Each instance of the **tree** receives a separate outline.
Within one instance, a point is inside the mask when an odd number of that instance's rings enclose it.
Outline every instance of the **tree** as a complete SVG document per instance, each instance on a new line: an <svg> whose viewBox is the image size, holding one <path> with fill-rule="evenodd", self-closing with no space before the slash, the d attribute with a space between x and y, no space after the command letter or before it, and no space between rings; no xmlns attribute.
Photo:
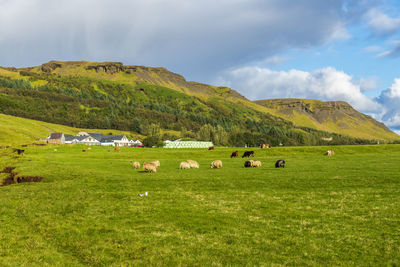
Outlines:
<svg viewBox="0 0 400 267"><path fill-rule="evenodd" d="M226 145L228 142L228 134L221 125L217 125L217 127L213 128L212 141L213 139L214 144L219 145Z"/></svg>
<svg viewBox="0 0 400 267"><path fill-rule="evenodd" d="M130 129L132 132L141 133L143 132L143 129L142 124L138 118L134 118L131 125Z"/></svg>
<svg viewBox="0 0 400 267"><path fill-rule="evenodd" d="M161 131L160 126L161 125L152 123L153 124L147 125L144 129L144 134L148 136L143 140L143 144L148 147L155 146L162 144L161 139Z"/></svg>
<svg viewBox="0 0 400 267"><path fill-rule="evenodd" d="M151 136L159 138L161 137L161 129L159 124L152 123L147 125L144 128L143 134L147 135L148 137Z"/></svg>
<svg viewBox="0 0 400 267"><path fill-rule="evenodd" d="M200 128L198 134L198 139L204 141L212 141L214 129L214 127L209 124L206 124Z"/></svg>
<svg viewBox="0 0 400 267"><path fill-rule="evenodd" d="M186 127L182 126L180 130L181 134L181 136L182 138L187 137L187 131Z"/></svg>

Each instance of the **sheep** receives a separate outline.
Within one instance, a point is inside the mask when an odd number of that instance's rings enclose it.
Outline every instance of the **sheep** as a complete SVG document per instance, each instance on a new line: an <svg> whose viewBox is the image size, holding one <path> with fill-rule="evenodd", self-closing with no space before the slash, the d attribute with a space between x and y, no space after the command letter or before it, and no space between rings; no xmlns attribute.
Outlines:
<svg viewBox="0 0 400 267"><path fill-rule="evenodd" d="M157 168L160 167L160 163L157 159L156 161L153 161L151 162L155 164Z"/></svg>
<svg viewBox="0 0 400 267"><path fill-rule="evenodd" d="M262 165L260 161L256 161L253 163L253 167L261 167L261 165Z"/></svg>
<svg viewBox="0 0 400 267"><path fill-rule="evenodd" d="M13 149L13 152L17 152L18 154L19 155L24 153L25 151L26 150L17 149Z"/></svg>
<svg viewBox="0 0 400 267"><path fill-rule="evenodd" d="M244 166L245 167L254 167L254 161L252 160L247 160L249 161L245 161Z"/></svg>
<svg viewBox="0 0 400 267"><path fill-rule="evenodd" d="M284 168L285 166L285 160L277 160L275 164L275 167L278 168L280 167Z"/></svg>
<svg viewBox="0 0 400 267"><path fill-rule="evenodd" d="M190 168L199 168L199 165L196 161L192 160L187 160L187 162L190 166Z"/></svg>
<svg viewBox="0 0 400 267"><path fill-rule="evenodd" d="M245 151L242 157L242 158L246 157L250 157L250 156L254 157L254 151Z"/></svg>
<svg viewBox="0 0 400 267"><path fill-rule="evenodd" d="M157 166L152 162L144 162L143 165L143 170L147 172L157 172Z"/></svg>
<svg viewBox="0 0 400 267"><path fill-rule="evenodd" d="M181 161L179 168L182 169L190 169L190 164L187 162L183 161L182 163Z"/></svg>
<svg viewBox="0 0 400 267"><path fill-rule="evenodd" d="M253 160L247 160L249 161L245 161L244 166L244 167L249 168L247 167L252 167L253 163L252 164Z"/></svg>
<svg viewBox="0 0 400 267"><path fill-rule="evenodd" d="M130 162L133 166L135 169L139 169L140 167L140 163L135 161L136 162L131 161Z"/></svg>
<svg viewBox="0 0 400 267"><path fill-rule="evenodd" d="M328 150L325 154L325 155L330 156L334 155L335 154L334 150Z"/></svg>
<svg viewBox="0 0 400 267"><path fill-rule="evenodd" d="M222 168L222 162L219 160L213 160L215 161L211 162L210 167L211 168Z"/></svg>

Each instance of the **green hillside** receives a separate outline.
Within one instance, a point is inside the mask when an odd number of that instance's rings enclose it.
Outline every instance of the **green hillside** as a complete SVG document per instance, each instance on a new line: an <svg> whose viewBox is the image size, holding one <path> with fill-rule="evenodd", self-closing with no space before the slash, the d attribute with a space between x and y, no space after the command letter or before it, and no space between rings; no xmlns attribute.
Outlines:
<svg viewBox="0 0 400 267"><path fill-rule="evenodd" d="M109 134L110 132L114 134L124 134L128 136L133 139L142 139L143 136L131 132L114 130L88 129L76 128L34 120L22 118L17 117L8 115L0 114L0 146L9 146L14 145L29 144L33 142L37 139L44 138L50 135L51 132L61 132L67 134L71 134L76 135L79 131L94 132L100 132L104 134Z"/></svg>
<svg viewBox="0 0 400 267"><path fill-rule="evenodd" d="M125 66L120 63L110 62L101 63L80 61L76 62L66 62L53 61L39 66L19 69L11 68L0 68L0 113L81 128L102 129L113 129L136 132L146 134L144 130L149 124L158 124L166 132L171 133L169 137L176 138L180 137L214 141L218 145L257 145L261 143L296 145L317 145L326 144L325 138L334 138L330 144L349 144L374 142L378 139L389 142L399 137L381 125L371 125L347 131L339 131L341 127L321 127L308 122L299 124L283 114L277 109L257 104L248 100L235 91L225 87L218 87L187 81L180 75L170 72L164 68L153 68L141 66ZM328 124L324 121L321 125Z"/></svg>

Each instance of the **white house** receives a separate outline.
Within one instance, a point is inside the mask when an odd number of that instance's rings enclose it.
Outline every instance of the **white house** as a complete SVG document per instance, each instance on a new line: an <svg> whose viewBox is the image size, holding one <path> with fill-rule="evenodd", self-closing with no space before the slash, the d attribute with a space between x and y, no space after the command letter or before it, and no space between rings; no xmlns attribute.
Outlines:
<svg viewBox="0 0 400 267"><path fill-rule="evenodd" d="M108 146L129 146L130 144L129 139L124 135L105 135L101 140L101 145Z"/></svg>
<svg viewBox="0 0 400 267"><path fill-rule="evenodd" d="M129 145L132 146L142 146L143 145L141 141L137 140L135 140L131 139L130 141L129 139Z"/></svg>
<svg viewBox="0 0 400 267"><path fill-rule="evenodd" d="M80 144L91 145L99 145L101 144L98 140L93 137L89 135L90 136L80 136L85 138L81 139L78 143Z"/></svg>
<svg viewBox="0 0 400 267"><path fill-rule="evenodd" d="M45 139L51 142L56 143L68 143L77 144L92 145L115 146L140 146L143 144L138 140L131 140L126 137L126 135L104 135L100 133L80 132L75 136L67 134L65 135L61 133L56 133L52 134L52 138ZM53 138L56 141L53 142Z"/></svg>

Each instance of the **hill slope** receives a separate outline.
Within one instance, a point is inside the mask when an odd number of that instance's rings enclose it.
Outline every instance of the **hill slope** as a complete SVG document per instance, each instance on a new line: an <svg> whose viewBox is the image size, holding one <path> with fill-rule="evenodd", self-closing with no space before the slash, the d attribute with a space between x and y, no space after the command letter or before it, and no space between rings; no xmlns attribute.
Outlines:
<svg viewBox="0 0 400 267"><path fill-rule="evenodd" d="M159 123L163 129L183 132L182 136L198 138L197 133L206 124L222 127L228 133L235 127L242 135L229 140L224 144L242 145L246 143L253 144L264 142L270 143L303 144L319 144L320 136L332 136L331 132L347 135L354 138L392 140L399 138L382 124L375 123L372 118L362 123L363 127L359 127L360 116L356 113L350 114L352 123L346 123L349 130L345 130L342 124L333 119L315 123L313 118L302 115L290 116L281 110L280 105L265 105L261 102L253 102L231 89L224 87L217 87L199 83L186 81L181 75L173 73L163 68L155 68L140 66L126 66L117 62L105 62L101 63L81 61L71 62L52 61L39 66L19 69L11 68L0 68L0 112L13 115L83 128L98 128L141 131L139 126L148 123ZM338 143L347 143L346 138L335 136ZM307 126L317 130L301 129Z"/></svg>
<svg viewBox="0 0 400 267"><path fill-rule="evenodd" d="M130 137L135 139L142 138L141 135L125 131L112 130L86 129L76 128L34 120L22 118L17 117L8 115L0 114L0 145L2 146L19 145L27 143L31 143L40 138L45 138L53 132L62 132L66 134L71 134L76 135L79 131L96 132L100 132L104 134L107 134L111 132L114 134L124 134Z"/></svg>
<svg viewBox="0 0 400 267"><path fill-rule="evenodd" d="M385 139L398 138L398 136L388 129L384 124L379 122L368 116L357 111L344 101L330 101L324 102L319 100L297 99L272 99L268 100L260 100L254 102L275 111L274 114L293 122L294 124L330 132L334 132L346 135L369 139L375 138L378 139Z"/></svg>

